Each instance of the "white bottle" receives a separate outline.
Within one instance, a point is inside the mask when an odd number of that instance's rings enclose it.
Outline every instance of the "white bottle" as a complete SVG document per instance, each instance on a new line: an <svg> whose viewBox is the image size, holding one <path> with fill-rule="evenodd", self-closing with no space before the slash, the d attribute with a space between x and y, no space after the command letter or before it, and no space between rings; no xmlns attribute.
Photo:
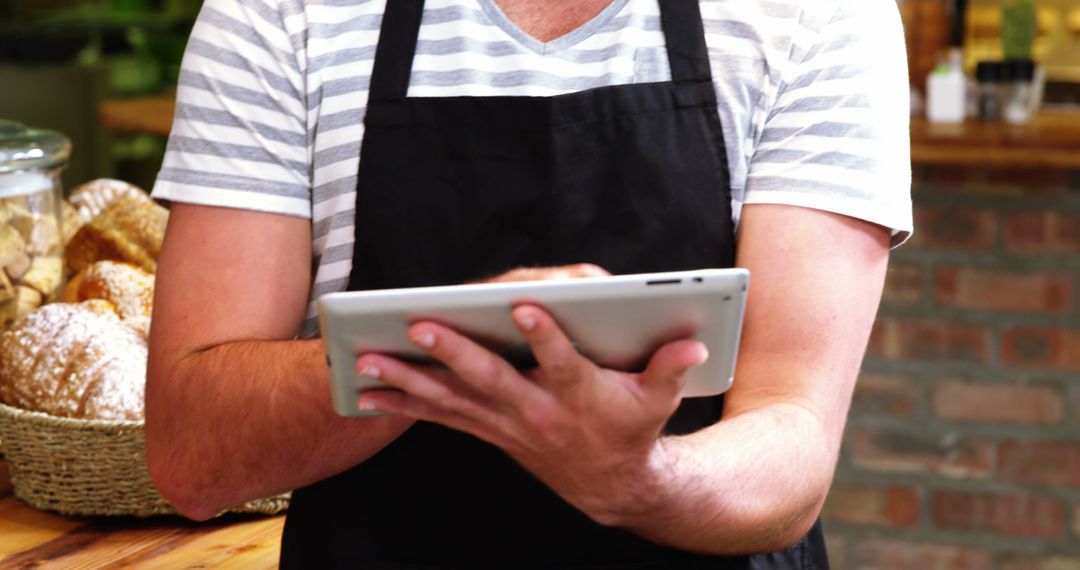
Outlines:
<svg viewBox="0 0 1080 570"><path fill-rule="evenodd" d="M935 68L930 74L927 81L927 114L929 121L937 123L959 123L964 120L966 108L966 78L962 69L960 48L952 48L946 61Z"/></svg>

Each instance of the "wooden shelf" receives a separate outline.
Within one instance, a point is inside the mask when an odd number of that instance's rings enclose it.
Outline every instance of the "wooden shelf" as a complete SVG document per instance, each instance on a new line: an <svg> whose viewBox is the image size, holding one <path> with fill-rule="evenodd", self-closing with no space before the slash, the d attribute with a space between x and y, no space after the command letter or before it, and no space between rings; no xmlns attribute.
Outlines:
<svg viewBox="0 0 1080 570"><path fill-rule="evenodd" d="M175 96L171 95L128 99L108 100L101 103L98 110L100 123L105 129L116 132L137 134L146 133L166 136L170 133L175 111Z"/></svg>
<svg viewBox="0 0 1080 570"><path fill-rule="evenodd" d="M982 165L1038 167L1080 168L1080 112L1045 112L1038 115L1027 125L1017 126L1000 123L985 123L970 121L958 125L932 124L923 117L913 117L911 121L912 163L918 165ZM108 101L103 102L100 107L100 117L104 128L118 132L169 135L176 106L172 95L155 97Z"/></svg>
<svg viewBox="0 0 1080 570"><path fill-rule="evenodd" d="M1045 112L1038 115L1027 125L1017 126L1001 123L985 123L970 121L956 125L932 124L922 117L913 117L911 123L912 162L916 165L975 165L1035 167L1080 168L1080 113L1058 112Z"/></svg>

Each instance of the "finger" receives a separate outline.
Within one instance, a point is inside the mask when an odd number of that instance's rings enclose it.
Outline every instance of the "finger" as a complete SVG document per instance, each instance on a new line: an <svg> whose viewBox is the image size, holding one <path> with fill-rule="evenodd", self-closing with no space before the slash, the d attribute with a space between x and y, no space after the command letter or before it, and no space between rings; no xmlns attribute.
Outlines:
<svg viewBox="0 0 1080 570"><path fill-rule="evenodd" d="M448 368L465 384L478 393L505 406L516 408L531 395L530 391L536 389L535 385L525 379L506 361L467 337L437 323L421 322L410 327L408 334L409 340Z"/></svg>
<svg viewBox="0 0 1080 570"><path fill-rule="evenodd" d="M594 264L583 263L569 265L548 267L523 267L514 269L492 278L479 282L492 283L497 283L531 281L594 277L601 277L610 275L606 270Z"/></svg>
<svg viewBox="0 0 1080 570"><path fill-rule="evenodd" d="M534 281L548 279L558 270L550 268L532 267L521 267L510 271L495 279L496 282L511 282Z"/></svg>
<svg viewBox="0 0 1080 570"><path fill-rule="evenodd" d="M513 309L512 318L521 333L529 343L537 362L544 373L544 377L552 387L565 386L577 383L577 379L593 371L594 365L579 353L576 348L551 316L544 309L531 305L522 305Z"/></svg>
<svg viewBox="0 0 1080 570"><path fill-rule="evenodd" d="M530 276L530 272L536 271L535 269L525 268L517 268L495 276L468 281L467 284L500 283L510 282L529 281L536 279Z"/></svg>
<svg viewBox="0 0 1080 570"><path fill-rule="evenodd" d="M363 355L357 362L358 373L379 380L394 390L369 390L373 392L405 393L414 398L430 402L434 405L454 414L473 418L479 421L493 422L493 414L486 398L469 390L457 379L446 373L408 364L389 357L378 355Z"/></svg>
<svg viewBox="0 0 1080 570"><path fill-rule="evenodd" d="M364 392L358 400L358 409L402 415L413 419L439 424L455 430L470 434L484 441L505 449L509 442L500 432L467 416L456 414L430 402L396 390L370 390Z"/></svg>
<svg viewBox="0 0 1080 570"><path fill-rule="evenodd" d="M648 364L645 371L638 376L638 383L647 392L659 393L669 396L676 396L680 393L685 382L685 375L691 369L704 363L708 357L708 352L704 344L697 340L688 339L671 342L664 345L653 355Z"/></svg>
<svg viewBox="0 0 1080 570"><path fill-rule="evenodd" d="M577 278L598 277L603 277L610 276L609 272L603 268L597 265L589 263L581 263L566 267L571 277Z"/></svg>

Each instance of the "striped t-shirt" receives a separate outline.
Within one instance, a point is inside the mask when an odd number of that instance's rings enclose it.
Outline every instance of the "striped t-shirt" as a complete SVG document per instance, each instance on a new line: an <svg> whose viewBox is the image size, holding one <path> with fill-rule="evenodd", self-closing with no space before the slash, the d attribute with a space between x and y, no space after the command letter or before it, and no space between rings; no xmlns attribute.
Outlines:
<svg viewBox="0 0 1080 570"><path fill-rule="evenodd" d="M370 77L385 0L205 0L186 52L179 81L176 118L164 163L152 195L163 200L247 209L312 219L314 273L311 302L326 293L345 289L350 275L356 217L356 180ZM895 245L911 234L907 74L902 32L895 0L700 0L729 162L735 218L743 204L767 203L797 205L850 215L891 228ZM545 44L529 36L508 19L493 0L427 0L409 90L409 96L548 96L612 85L670 80L670 73L659 18L658 0L615 0L597 16L568 34ZM317 333L313 303L301 336Z"/></svg>

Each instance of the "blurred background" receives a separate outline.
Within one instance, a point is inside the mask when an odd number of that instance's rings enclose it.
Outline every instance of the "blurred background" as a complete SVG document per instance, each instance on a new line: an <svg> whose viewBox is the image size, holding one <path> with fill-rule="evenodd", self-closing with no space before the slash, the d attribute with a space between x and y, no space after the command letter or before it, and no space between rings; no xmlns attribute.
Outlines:
<svg viewBox="0 0 1080 570"><path fill-rule="evenodd" d="M119 178L149 189L160 165L172 112L172 96L186 40L202 2L190 0L0 0L0 118L19 121L29 126L56 130L71 138L74 150L63 180L67 189L101 176ZM141 117L146 123L141 126L135 121Z"/></svg>
<svg viewBox="0 0 1080 570"><path fill-rule="evenodd" d="M894 252L884 298L854 402L836 480L826 509L825 522L835 568L1050 570L1080 570L1080 148L1080 0L900 0L907 39L913 100L912 125L913 192L916 231L912 241ZM1017 101L1028 104L1028 112L1005 113ZM959 103L961 116L949 112Z"/></svg>
<svg viewBox="0 0 1080 570"><path fill-rule="evenodd" d="M916 234L910 243L895 251L882 306L852 408L845 445L825 516L834 569L1080 570L1080 0L898 0L908 44L912 93L912 157ZM0 0L0 117L59 131L73 139L74 153L64 176L66 188L100 177L116 177L150 189L162 157L173 111L173 92L183 48L200 3L193 0ZM0 495L5 490L0 461Z"/></svg>

